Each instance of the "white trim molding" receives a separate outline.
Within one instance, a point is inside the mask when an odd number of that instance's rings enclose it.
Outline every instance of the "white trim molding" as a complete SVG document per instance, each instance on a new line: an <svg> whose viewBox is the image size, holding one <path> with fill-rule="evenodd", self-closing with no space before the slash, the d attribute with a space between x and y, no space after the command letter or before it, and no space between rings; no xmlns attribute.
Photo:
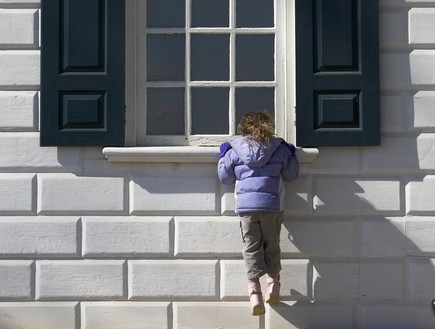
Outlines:
<svg viewBox="0 0 435 329"><path fill-rule="evenodd" d="M219 147L199 146L154 146L150 147L107 147L102 150L105 157L111 162L167 162L190 163L213 163L217 162L219 151ZM296 153L300 163L308 163L314 161L317 157L319 153L318 149L314 148L298 148Z"/></svg>

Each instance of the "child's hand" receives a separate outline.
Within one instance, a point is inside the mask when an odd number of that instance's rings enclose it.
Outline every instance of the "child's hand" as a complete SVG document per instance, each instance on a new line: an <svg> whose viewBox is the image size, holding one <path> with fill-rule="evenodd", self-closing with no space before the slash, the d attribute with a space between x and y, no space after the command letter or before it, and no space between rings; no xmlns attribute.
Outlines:
<svg viewBox="0 0 435 329"><path fill-rule="evenodd" d="M294 156L296 152L296 148L292 143L288 143L288 146L291 152L291 155Z"/></svg>
<svg viewBox="0 0 435 329"><path fill-rule="evenodd" d="M287 143L286 141L282 140L281 144L282 144L288 147L290 151L292 156L295 156L296 151L296 147L291 143Z"/></svg>
<svg viewBox="0 0 435 329"><path fill-rule="evenodd" d="M295 156L296 151L296 147L291 143L288 143L284 141L282 143L288 147L290 151L292 156Z"/></svg>
<svg viewBox="0 0 435 329"><path fill-rule="evenodd" d="M218 159L221 159L230 148L231 150L231 146L229 142L225 142L220 145L220 153L218 157Z"/></svg>

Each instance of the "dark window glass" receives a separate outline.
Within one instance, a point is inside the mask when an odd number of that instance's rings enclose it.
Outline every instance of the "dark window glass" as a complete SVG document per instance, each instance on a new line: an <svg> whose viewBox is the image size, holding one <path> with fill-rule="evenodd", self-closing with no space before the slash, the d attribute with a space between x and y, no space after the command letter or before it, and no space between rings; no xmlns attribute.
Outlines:
<svg viewBox="0 0 435 329"><path fill-rule="evenodd" d="M253 81L257 80L264 81L274 81L274 35L238 35L236 39L236 79L239 81Z"/></svg>
<svg viewBox="0 0 435 329"><path fill-rule="evenodd" d="M229 130L228 124L229 120L229 88L192 88L192 134L228 134Z"/></svg>
<svg viewBox="0 0 435 329"><path fill-rule="evenodd" d="M149 88L147 91L147 100L148 104L147 111L147 133L151 135L156 134L185 135L185 130L184 109L185 89L183 88Z"/></svg>
<svg viewBox="0 0 435 329"><path fill-rule="evenodd" d="M192 18L191 27L229 27L229 9L228 0L192 0Z"/></svg>
<svg viewBox="0 0 435 329"><path fill-rule="evenodd" d="M147 40L147 77L148 81L184 81L185 77L185 35L165 35L149 34Z"/></svg>
<svg viewBox="0 0 435 329"><path fill-rule="evenodd" d="M240 88L236 89L236 122L239 123L244 115L249 112L257 110L267 110L270 114L274 116L275 110L275 105L274 88L262 88Z"/></svg>
<svg viewBox="0 0 435 329"><path fill-rule="evenodd" d="M185 27L185 1L175 0L147 0L147 27Z"/></svg>
<svg viewBox="0 0 435 329"><path fill-rule="evenodd" d="M274 7L273 0L236 0L236 8L237 12L236 19L236 27L274 27Z"/></svg>
<svg viewBox="0 0 435 329"><path fill-rule="evenodd" d="M229 80L229 35L207 35L201 34L199 35L192 35L191 40L191 80L206 80L210 81L212 80L216 81Z"/></svg>

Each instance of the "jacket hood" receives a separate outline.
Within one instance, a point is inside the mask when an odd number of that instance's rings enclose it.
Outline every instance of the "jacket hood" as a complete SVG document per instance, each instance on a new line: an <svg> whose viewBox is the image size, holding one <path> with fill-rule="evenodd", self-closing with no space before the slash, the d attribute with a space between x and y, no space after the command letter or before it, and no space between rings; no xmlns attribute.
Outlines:
<svg viewBox="0 0 435 329"><path fill-rule="evenodd" d="M246 165L250 167L261 167L265 165L270 159L272 155L281 143L283 140L280 138L272 138L268 144L261 144L253 140L249 142L246 137L242 137L230 142L231 147L235 151L242 162Z"/></svg>

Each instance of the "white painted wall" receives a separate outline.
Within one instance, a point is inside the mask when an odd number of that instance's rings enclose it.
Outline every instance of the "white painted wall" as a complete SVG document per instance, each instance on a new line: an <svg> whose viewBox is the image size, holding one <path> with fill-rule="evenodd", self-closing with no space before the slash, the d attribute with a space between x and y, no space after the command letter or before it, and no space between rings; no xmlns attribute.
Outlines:
<svg viewBox="0 0 435 329"><path fill-rule="evenodd" d="M219 184L214 163L109 163L99 148L40 148L38 130L39 36L40 0L0 0L0 329L112 329L152 328L156 329L209 328L241 329L338 328L433 328L435 319L429 304L435 295L435 0L380 0L381 46L382 145L378 147L321 148L316 161L302 164L300 179L287 185L286 216L282 234L283 270L282 290L284 302L268 310L264 319L249 315L237 217L232 214L234 207L232 188Z"/></svg>

